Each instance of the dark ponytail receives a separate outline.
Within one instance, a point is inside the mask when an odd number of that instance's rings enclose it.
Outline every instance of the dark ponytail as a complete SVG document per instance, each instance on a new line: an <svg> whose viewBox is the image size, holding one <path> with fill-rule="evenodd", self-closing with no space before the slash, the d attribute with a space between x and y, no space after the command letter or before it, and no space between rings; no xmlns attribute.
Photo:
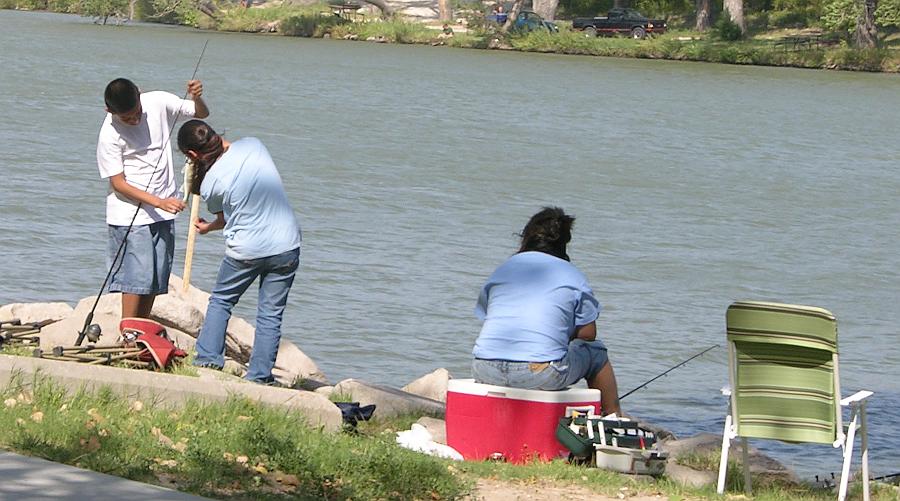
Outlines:
<svg viewBox="0 0 900 501"><path fill-rule="evenodd" d="M565 248L571 239L571 229L575 218L566 214L560 207L545 207L531 218L524 228L521 234L521 246L518 252L537 251L546 253L565 260L570 261Z"/></svg>
<svg viewBox="0 0 900 501"><path fill-rule="evenodd" d="M201 185L207 172L224 151L222 137L215 132L208 124L200 120L190 120L181 127L178 133L178 149L186 155L189 150L197 154L197 158L191 159L195 169L190 188L190 193L199 194Z"/></svg>

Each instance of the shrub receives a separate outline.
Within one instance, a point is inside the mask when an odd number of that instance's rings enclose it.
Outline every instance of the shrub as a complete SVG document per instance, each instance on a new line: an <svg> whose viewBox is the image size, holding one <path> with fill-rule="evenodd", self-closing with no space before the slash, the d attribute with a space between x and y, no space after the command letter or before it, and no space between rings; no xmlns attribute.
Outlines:
<svg viewBox="0 0 900 501"><path fill-rule="evenodd" d="M338 16L297 15L286 18L280 25L280 31L283 35L290 36L313 37L323 37L326 33L330 34L335 26L346 24L350 22Z"/></svg>
<svg viewBox="0 0 900 501"><path fill-rule="evenodd" d="M723 13L716 22L713 27L713 35L717 38L724 41L735 41L739 40L744 36L739 26L730 19L727 14Z"/></svg>

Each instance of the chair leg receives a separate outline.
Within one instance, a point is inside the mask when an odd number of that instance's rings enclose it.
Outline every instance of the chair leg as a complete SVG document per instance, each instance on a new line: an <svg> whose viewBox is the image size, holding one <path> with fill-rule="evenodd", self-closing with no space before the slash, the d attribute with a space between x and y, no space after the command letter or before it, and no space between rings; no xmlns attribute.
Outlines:
<svg viewBox="0 0 900 501"><path fill-rule="evenodd" d="M844 457L840 482L838 497L838 501L845 501L848 487L850 472L850 468L858 414L856 406L854 405L851 412L851 420L849 424L845 442L843 448Z"/></svg>
<svg viewBox="0 0 900 501"><path fill-rule="evenodd" d="M742 437L742 459L744 476L745 490L745 494L749 496L752 490L750 469L748 447L748 441L746 437Z"/></svg>
<svg viewBox="0 0 900 501"><path fill-rule="evenodd" d="M724 493L725 480L727 468L728 456L731 438L731 428L732 418L731 414L727 414L725 421L719 469L718 475L717 490L718 495Z"/></svg>
<svg viewBox="0 0 900 501"><path fill-rule="evenodd" d="M863 481L863 497L864 501L870 501L869 477L868 458L868 443L867 434L865 400L860 403L860 412L859 410L860 420L861 450L862 473Z"/></svg>

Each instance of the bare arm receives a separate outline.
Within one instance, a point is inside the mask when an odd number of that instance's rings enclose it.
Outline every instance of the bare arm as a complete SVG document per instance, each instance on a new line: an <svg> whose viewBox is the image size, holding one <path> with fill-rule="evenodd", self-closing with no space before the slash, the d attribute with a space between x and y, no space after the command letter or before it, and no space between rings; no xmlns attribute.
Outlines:
<svg viewBox="0 0 900 501"><path fill-rule="evenodd" d="M585 341L594 341L596 338L596 322L592 322L582 326L576 326L574 339L581 339Z"/></svg>
<svg viewBox="0 0 900 501"><path fill-rule="evenodd" d="M178 198L172 198L162 199L156 196L129 184L126 180L123 172L110 177L109 180L112 189L118 193L132 200L151 207L157 208L175 214L181 211L185 208L184 202Z"/></svg>
<svg viewBox="0 0 900 501"><path fill-rule="evenodd" d="M226 223L223 212L218 212L216 215L216 220L209 222L205 221L204 219L200 218L194 223L195 227L200 234L205 234L211 231L215 231L223 229Z"/></svg>
<svg viewBox="0 0 900 501"><path fill-rule="evenodd" d="M195 111L194 118L203 119L209 117L209 110L205 102L202 98L203 88L201 80L192 80L188 82L188 93L195 104Z"/></svg>

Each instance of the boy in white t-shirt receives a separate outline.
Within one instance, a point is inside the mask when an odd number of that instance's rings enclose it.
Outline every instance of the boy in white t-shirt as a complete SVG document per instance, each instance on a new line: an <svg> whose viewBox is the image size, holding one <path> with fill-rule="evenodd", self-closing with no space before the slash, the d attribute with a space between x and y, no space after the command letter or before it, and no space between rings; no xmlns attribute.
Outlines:
<svg viewBox="0 0 900 501"><path fill-rule="evenodd" d="M108 291L122 293L122 317L149 317L156 295L166 293L174 254L174 217L186 206L178 195L169 137L177 118L208 117L209 111L202 97L202 83L198 80L189 81L187 87L191 100L184 100L173 94L159 91L142 93L131 80L120 78L109 82L104 93L107 115L100 129L97 147L97 161L101 177L109 180L106 217L109 230L109 261L111 272ZM125 244L117 259L116 255L124 239Z"/></svg>

